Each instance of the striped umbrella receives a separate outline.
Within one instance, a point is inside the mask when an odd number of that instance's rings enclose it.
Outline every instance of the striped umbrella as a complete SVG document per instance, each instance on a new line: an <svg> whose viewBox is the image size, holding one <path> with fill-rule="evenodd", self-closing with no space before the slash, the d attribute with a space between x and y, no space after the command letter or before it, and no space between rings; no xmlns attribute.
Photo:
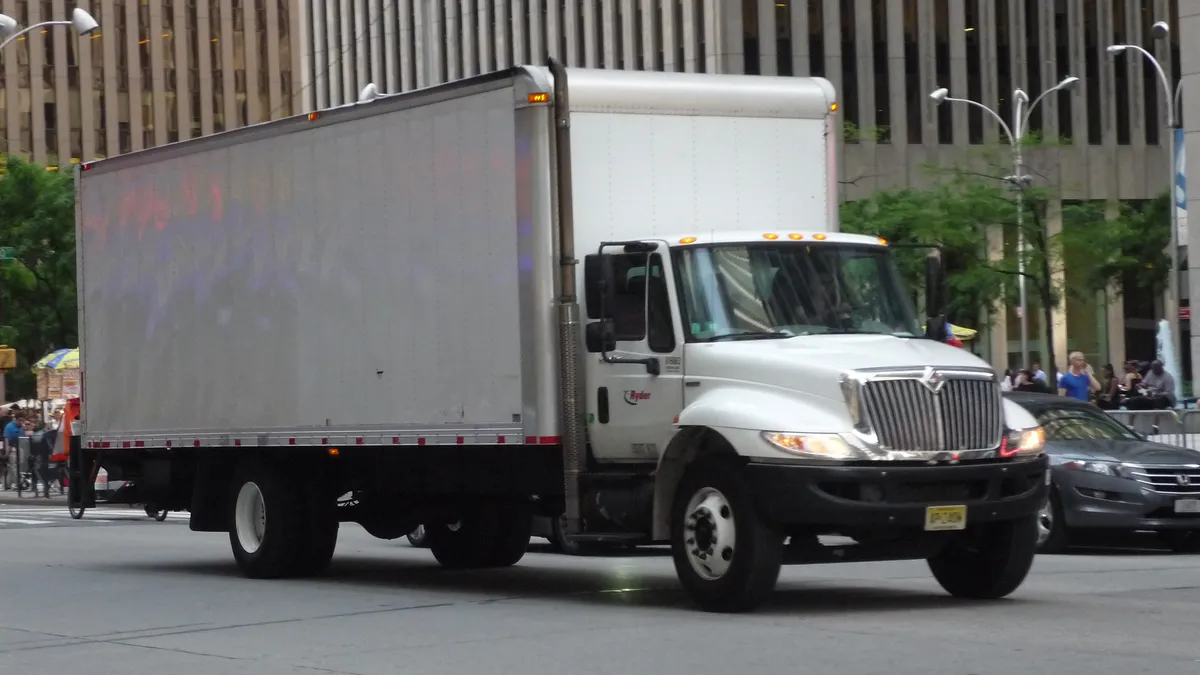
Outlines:
<svg viewBox="0 0 1200 675"><path fill-rule="evenodd" d="M69 349L60 349L50 353L37 361L31 369L35 372L41 370L59 370L80 368L80 360L78 347Z"/></svg>

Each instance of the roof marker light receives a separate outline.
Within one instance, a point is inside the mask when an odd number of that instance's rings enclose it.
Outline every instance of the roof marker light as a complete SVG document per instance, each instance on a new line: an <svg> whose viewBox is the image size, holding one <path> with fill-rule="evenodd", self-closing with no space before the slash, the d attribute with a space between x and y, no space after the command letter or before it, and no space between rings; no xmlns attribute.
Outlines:
<svg viewBox="0 0 1200 675"><path fill-rule="evenodd" d="M774 233L765 233L762 238L769 240L777 240L779 237L779 235Z"/></svg>
<svg viewBox="0 0 1200 675"><path fill-rule="evenodd" d="M788 238L795 241L799 241L803 239L803 235L798 233L789 233Z"/></svg>
<svg viewBox="0 0 1200 675"><path fill-rule="evenodd" d="M685 245L695 243L697 240L697 238L693 236L689 236L683 238L679 240L679 243Z"/></svg>
<svg viewBox="0 0 1200 675"><path fill-rule="evenodd" d="M527 99L528 103L533 104L549 102L549 94L545 92L539 92L537 93L532 93L528 94Z"/></svg>
<svg viewBox="0 0 1200 675"><path fill-rule="evenodd" d="M813 235L814 240L823 241L827 238L825 234L818 233Z"/></svg>
<svg viewBox="0 0 1200 675"><path fill-rule="evenodd" d="M837 112L839 109L839 104L835 102L831 103L830 102L829 108L830 112Z"/></svg>
<svg viewBox="0 0 1200 675"><path fill-rule="evenodd" d="M885 238L880 237L879 239L878 237L878 242L880 245L887 246L889 241Z"/></svg>

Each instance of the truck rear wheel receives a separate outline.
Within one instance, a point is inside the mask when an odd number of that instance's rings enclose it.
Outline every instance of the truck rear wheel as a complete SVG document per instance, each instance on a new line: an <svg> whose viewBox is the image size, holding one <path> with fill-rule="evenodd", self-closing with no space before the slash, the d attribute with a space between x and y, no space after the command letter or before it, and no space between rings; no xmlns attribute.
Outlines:
<svg viewBox="0 0 1200 675"><path fill-rule="evenodd" d="M308 504L309 508L306 514L306 523L299 553L296 559L294 574L298 576L312 577L325 575L329 570L336 547L339 531L339 525L334 503L317 502Z"/></svg>
<svg viewBox="0 0 1200 675"><path fill-rule="evenodd" d="M738 467L729 461L702 461L688 469L676 492L671 517L671 548L677 574L686 591L701 610L721 612L743 612L753 610L763 602L774 589L781 568L784 536L759 517L750 491Z"/></svg>
<svg viewBox="0 0 1200 675"><path fill-rule="evenodd" d="M1022 584L1030 569L1037 549L1038 531L1038 515L1034 514L1023 518L971 527L951 539L943 550L928 560L929 567L937 581L947 592L956 597L971 599L999 599L1011 594Z"/></svg>
<svg viewBox="0 0 1200 675"><path fill-rule="evenodd" d="M231 493L229 536L235 559L243 574L251 578L277 578L291 575L297 568L297 561L303 553L306 540L304 529L305 522L303 501L297 490L284 480L279 470L266 464L256 462L242 465L235 473Z"/></svg>
<svg viewBox="0 0 1200 675"><path fill-rule="evenodd" d="M441 524L426 525L426 540L436 560L444 567L451 569L465 569L491 567L507 567L515 564L525 555L532 532L532 516L527 508L490 505L469 510L458 522L449 525Z"/></svg>

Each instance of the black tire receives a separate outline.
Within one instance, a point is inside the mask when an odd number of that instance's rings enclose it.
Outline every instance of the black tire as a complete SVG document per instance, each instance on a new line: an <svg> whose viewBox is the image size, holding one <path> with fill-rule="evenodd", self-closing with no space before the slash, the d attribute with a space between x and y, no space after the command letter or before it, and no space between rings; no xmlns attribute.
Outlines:
<svg viewBox="0 0 1200 675"><path fill-rule="evenodd" d="M236 562L244 575L251 578L281 578L291 576L296 570L307 540L305 529L306 522L304 501L294 482L286 480L283 471L276 467L262 462L244 462L235 471L230 492L229 523L228 527L231 546ZM261 497L265 516L261 540L253 550L247 550L239 536L239 514L238 501L243 487L254 486ZM254 539L253 527L246 531L248 538Z"/></svg>
<svg viewBox="0 0 1200 675"><path fill-rule="evenodd" d="M424 525L420 525L406 536L411 546L415 548L429 548L427 533L427 529Z"/></svg>
<svg viewBox="0 0 1200 675"><path fill-rule="evenodd" d="M929 567L939 584L952 596L969 599L1000 599L1014 592L1024 581L1032 565L1037 546L1037 513L1019 519L973 526L951 538L943 550L928 560Z"/></svg>
<svg viewBox="0 0 1200 675"><path fill-rule="evenodd" d="M495 512L496 522L496 533L493 541L490 555L486 562L490 567L508 567L514 565L521 560L527 551L532 536L533 516L530 509L523 505L513 505L498 508Z"/></svg>
<svg viewBox="0 0 1200 675"><path fill-rule="evenodd" d="M1037 551L1041 553L1052 554L1064 553L1070 547L1070 533L1063 514L1063 509L1057 489L1052 486L1048 496L1048 513L1039 513L1039 538L1042 527L1049 527L1049 535L1039 543Z"/></svg>
<svg viewBox="0 0 1200 675"><path fill-rule="evenodd" d="M336 548L340 527L334 513L317 517L310 513L308 520L307 535L301 546L301 550L295 563L294 576L313 577L324 576L330 568Z"/></svg>
<svg viewBox="0 0 1200 675"><path fill-rule="evenodd" d="M757 511L750 486L746 483L739 465L730 461L701 460L689 467L677 489L671 512L671 550L677 574L681 583L693 601L703 610L717 612L744 612L754 610L767 599L774 589L781 569L784 537L783 533L763 520ZM693 497L706 490L716 490L728 507L728 513L717 513L714 517L733 522L736 526L726 571L717 578L706 578L693 567L691 549L696 545L695 528L689 530L688 506Z"/></svg>
<svg viewBox="0 0 1200 675"><path fill-rule="evenodd" d="M1200 553L1200 532L1194 531L1183 530L1179 531L1164 531L1159 533L1159 537L1170 550L1177 553L1191 554Z"/></svg>
<svg viewBox="0 0 1200 675"><path fill-rule="evenodd" d="M445 568L455 570L489 567L493 542L498 532L497 519L494 514L483 509L475 509L463 515L461 520L452 524L434 524L426 526L426 539L435 559Z"/></svg>

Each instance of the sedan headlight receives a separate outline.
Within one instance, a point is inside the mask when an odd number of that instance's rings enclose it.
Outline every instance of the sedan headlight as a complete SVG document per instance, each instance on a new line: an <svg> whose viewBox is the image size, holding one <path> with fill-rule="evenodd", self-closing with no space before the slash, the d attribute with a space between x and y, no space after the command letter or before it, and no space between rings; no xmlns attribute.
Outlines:
<svg viewBox="0 0 1200 675"><path fill-rule="evenodd" d="M1033 456L1041 454L1045 445L1045 433L1043 427L1034 427L1034 428L1010 431L1002 440L1000 451L1001 457Z"/></svg>
<svg viewBox="0 0 1200 675"><path fill-rule="evenodd" d="M838 434L805 434L774 432L762 432L762 438L775 447L805 458L832 461L846 461L864 459L864 454Z"/></svg>
<svg viewBox="0 0 1200 675"><path fill-rule="evenodd" d="M1113 477L1125 477L1122 472L1121 468L1118 464L1096 461L1074 460L1066 460L1061 463L1063 467L1068 469L1085 471Z"/></svg>

